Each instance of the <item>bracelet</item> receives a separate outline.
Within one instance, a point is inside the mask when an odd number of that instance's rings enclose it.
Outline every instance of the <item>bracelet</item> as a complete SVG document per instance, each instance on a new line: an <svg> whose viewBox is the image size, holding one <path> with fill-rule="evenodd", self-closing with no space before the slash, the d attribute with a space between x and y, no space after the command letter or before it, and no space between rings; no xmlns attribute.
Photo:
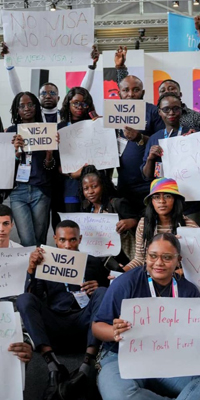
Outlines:
<svg viewBox="0 0 200 400"><path fill-rule="evenodd" d="M56 164L56 162L54 158L53 157L51 161L47 161L45 158L43 162L43 166L46 170L50 170L54 169L54 168ZM53 160L53 165L50 167L48 167L46 166L46 162L52 162Z"/></svg>

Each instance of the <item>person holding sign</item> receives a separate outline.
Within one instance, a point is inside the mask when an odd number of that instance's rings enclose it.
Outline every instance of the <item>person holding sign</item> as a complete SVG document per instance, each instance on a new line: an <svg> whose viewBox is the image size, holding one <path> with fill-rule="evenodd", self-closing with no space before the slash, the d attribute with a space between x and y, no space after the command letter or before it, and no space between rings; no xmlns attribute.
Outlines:
<svg viewBox="0 0 200 400"><path fill-rule="evenodd" d="M98 386L103 400L148 400L167 400L171 399L184 400L199 400L200 396L200 377L179 377L160 379L142 379L138 380L130 379L121 379L118 364L118 343L123 340L123 333L128 330L135 330L131 323L120 318L121 303L123 299L150 297L184 297L189 298L200 297L200 294L197 288L183 277L175 274L175 270L181 260L180 252L181 252L180 244L177 238L171 233L157 234L151 239L147 250L146 265L144 268L139 267L124 274L114 281L108 289L96 315L92 327L94 336L104 342L103 348L100 358L100 372L98 378ZM148 315L144 323L148 323ZM162 363L160 366L162 370Z"/></svg>
<svg viewBox="0 0 200 400"><path fill-rule="evenodd" d="M16 172L15 185L10 195L11 207L22 246L27 246L45 244L48 226L48 222L51 198L51 172L55 165L55 161L52 151L36 151L32 153L25 153L23 150L23 138L19 135L15 135L14 140L16 164ZM34 94L27 92L21 92L14 98L11 109L13 125L6 130L9 132L17 132L17 125L21 123L42 122L42 118L41 114L39 101Z"/></svg>
<svg viewBox="0 0 200 400"><path fill-rule="evenodd" d="M62 106L60 113L62 121L58 125L58 130L64 127L75 123L79 121L87 120L93 118L93 113L95 113L95 107L93 103L93 100L89 92L85 89L81 87L73 87L68 93L65 97L63 101ZM65 212L76 212L80 211L80 205L78 193L79 184L78 180L80 176L82 168L79 171L65 175L63 184L64 186L64 192L63 194L65 206Z"/></svg>
<svg viewBox="0 0 200 400"><path fill-rule="evenodd" d="M163 120L166 129L162 129L152 135L148 142L146 147L142 165L141 170L145 179L148 180L152 179L155 176L159 177L162 176L161 165L162 148L159 146L158 141L160 139L168 139L172 137L179 136L188 133L190 127L180 125L180 119L182 114L182 110L180 97L176 94L172 92L167 92L160 96L157 106L159 114Z"/></svg>
<svg viewBox="0 0 200 400"><path fill-rule="evenodd" d="M149 194L144 201L146 206L145 215L139 222L136 231L136 251L134 259L129 262L123 269L123 271L128 271L128 270L144 264L145 260L146 246L147 248L149 242L155 234L159 233L170 232L177 235L177 227L184 226L195 228L199 227L194 221L183 215L184 198L179 191L176 181L172 179L162 178L152 180Z"/></svg>
<svg viewBox="0 0 200 400"><path fill-rule="evenodd" d="M101 263L99 259L88 255L85 273L85 280L81 286L68 284L66 279L66 284L43 280L35 279L35 272L38 264L42 262L45 256L45 252L42 248L38 248L31 254L25 286L25 293L19 296L17 302L17 306L23 320L25 327L33 340L37 351L42 355L47 364L49 371L49 383L44 395L43 399L48 400L53 400L58 392L58 386L62 383L59 389L63 396L62 398L74 398L67 395L69 388L68 373L56 358L54 351L58 350L62 352L71 351L73 347L75 349L83 348L87 342L86 354L83 362L77 374L70 383L72 391L79 383L79 389L82 389L81 383L89 374L99 347L99 341L92 336L91 329L91 323L105 293L106 288L100 287L101 283ZM79 243L81 242L81 238L79 226L75 222L68 220L58 223L54 237L56 246L60 249L78 251ZM61 266L63 266L62 259Z"/></svg>
<svg viewBox="0 0 200 400"><path fill-rule="evenodd" d="M127 261L134 253L135 248L134 241L135 228L138 222L137 217L133 212L131 206L125 198L116 198L116 193L112 182L109 177L107 177L104 170L99 171L92 165L87 166L83 167L80 179L80 196L82 204L82 209L84 212L99 213L117 213L120 219L116 226L117 233L121 235L122 249L120 253L117 257L118 262L122 263Z"/></svg>
<svg viewBox="0 0 200 400"><path fill-rule="evenodd" d="M130 201L134 210L140 214L144 208L143 202L144 198L149 192L149 182L145 182L141 174L140 167L144 155L146 143L147 143L151 135L164 127L163 122L158 113L156 106L146 102L146 126L144 131L139 131L127 126L124 127L124 130L118 130L117 135L120 149L121 146L120 157L120 168L118 168L118 188L120 197L125 197ZM117 72L118 78L119 94L121 99L134 100L138 100L143 99L145 92L142 81L137 76L129 76L125 65L127 48L119 48L115 54L115 65Z"/></svg>

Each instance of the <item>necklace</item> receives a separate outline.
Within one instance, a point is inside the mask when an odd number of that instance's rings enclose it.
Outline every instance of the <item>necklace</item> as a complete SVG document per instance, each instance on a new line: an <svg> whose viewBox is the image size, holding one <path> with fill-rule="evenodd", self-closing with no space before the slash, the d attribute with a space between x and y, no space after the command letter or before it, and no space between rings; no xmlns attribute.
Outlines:
<svg viewBox="0 0 200 400"><path fill-rule="evenodd" d="M171 282L167 285L161 290L159 290L156 283L155 282L154 280L153 283L155 288L156 294L157 292L158 297L171 297L172 293L172 282ZM169 289L168 296L162 296L167 289Z"/></svg>

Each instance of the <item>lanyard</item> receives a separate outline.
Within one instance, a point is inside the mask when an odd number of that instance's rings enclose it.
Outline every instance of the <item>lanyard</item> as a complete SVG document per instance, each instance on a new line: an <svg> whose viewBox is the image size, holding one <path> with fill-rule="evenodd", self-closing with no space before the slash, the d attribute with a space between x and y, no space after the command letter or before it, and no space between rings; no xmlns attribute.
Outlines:
<svg viewBox="0 0 200 400"><path fill-rule="evenodd" d="M164 139L171 137L171 136L173 132L173 128L169 133L169 135L166 129L165 127L164 135ZM182 126L180 126L178 131L177 136L180 136L182 133Z"/></svg>
<svg viewBox="0 0 200 400"><path fill-rule="evenodd" d="M172 297L178 297L178 289L176 280L173 276L172 281ZM152 297L156 297L155 289L153 283L153 281L151 277L148 277L148 281L149 287L151 294Z"/></svg>

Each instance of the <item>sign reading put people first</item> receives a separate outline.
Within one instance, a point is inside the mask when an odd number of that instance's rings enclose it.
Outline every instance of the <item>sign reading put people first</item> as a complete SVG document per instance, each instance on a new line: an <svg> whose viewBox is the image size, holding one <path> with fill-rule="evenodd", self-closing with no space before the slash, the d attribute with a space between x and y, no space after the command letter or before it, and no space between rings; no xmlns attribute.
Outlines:
<svg viewBox="0 0 200 400"><path fill-rule="evenodd" d="M118 129L122 129L126 126L130 127L137 130L144 130L146 122L145 121L146 104L144 100L104 100L104 127Z"/></svg>
<svg viewBox="0 0 200 400"><path fill-rule="evenodd" d="M35 151L50 150L57 150L58 146L56 139L57 128L57 124L55 123L30 123L26 124L19 124L18 127L18 131L17 133L21 135L24 141L23 151L27 152Z"/></svg>

